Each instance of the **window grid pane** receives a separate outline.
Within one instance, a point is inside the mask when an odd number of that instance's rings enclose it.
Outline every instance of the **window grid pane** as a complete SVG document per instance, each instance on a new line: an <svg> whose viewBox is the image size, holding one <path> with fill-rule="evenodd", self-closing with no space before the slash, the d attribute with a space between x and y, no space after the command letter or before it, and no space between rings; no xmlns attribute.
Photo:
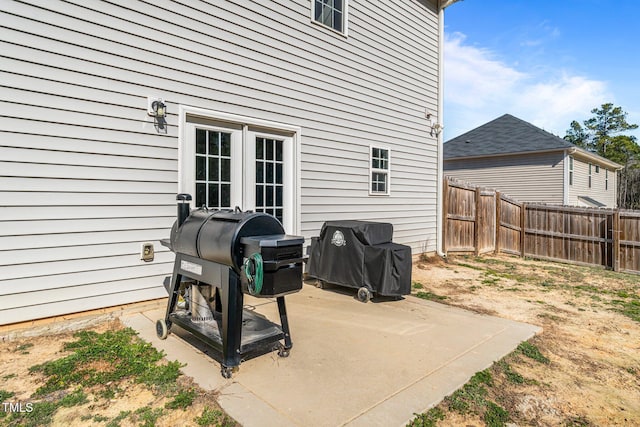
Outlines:
<svg viewBox="0 0 640 427"><path fill-rule="evenodd" d="M196 170L195 174L196 192L196 207L204 206L215 209L226 209L230 208L231 191L230 187L231 167L231 134L217 131L207 131L203 129L196 129Z"/></svg>
<svg viewBox="0 0 640 427"><path fill-rule="evenodd" d="M283 222L283 191L284 183L283 178L284 168L283 141L279 140L264 138L256 138L256 212L264 212L274 216L281 222Z"/></svg>
<svg viewBox="0 0 640 427"><path fill-rule="evenodd" d="M343 20L345 4L343 0L315 0L314 5L314 20L339 32L343 32Z"/></svg>

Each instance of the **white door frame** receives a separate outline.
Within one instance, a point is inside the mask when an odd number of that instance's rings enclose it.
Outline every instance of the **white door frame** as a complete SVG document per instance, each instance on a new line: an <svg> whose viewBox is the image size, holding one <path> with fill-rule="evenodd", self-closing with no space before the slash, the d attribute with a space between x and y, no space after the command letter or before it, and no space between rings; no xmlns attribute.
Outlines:
<svg viewBox="0 0 640 427"><path fill-rule="evenodd" d="M301 127L292 125L222 112L184 105L179 105L178 158L178 193L183 192L193 191L193 178L185 176L184 165L195 160L190 159L190 151L187 146L189 139L189 117L198 117L242 126L242 143L246 145L249 137L254 133L249 131L249 126L265 129L273 129L275 133L289 133L291 140L291 148L285 152L286 160L291 162L291 167L285 177L285 183L289 184L285 196L285 202L289 204L290 208L283 224L286 232L299 235L301 231L301 168L300 164L301 158ZM240 184L244 194L247 195L247 180L243 179ZM248 171L242 169L243 178ZM247 197L241 202L248 203ZM233 177L239 177L235 173ZM232 200L237 199L233 195ZM252 201L251 206L256 202Z"/></svg>

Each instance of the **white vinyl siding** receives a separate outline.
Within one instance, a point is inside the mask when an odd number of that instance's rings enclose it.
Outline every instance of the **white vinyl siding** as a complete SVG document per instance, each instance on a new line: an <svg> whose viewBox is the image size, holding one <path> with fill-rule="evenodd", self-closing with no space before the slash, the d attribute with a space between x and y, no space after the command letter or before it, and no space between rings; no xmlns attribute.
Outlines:
<svg viewBox="0 0 640 427"><path fill-rule="evenodd" d="M562 204L564 196L563 190L564 174L563 154L560 152L535 154L490 157L479 159L446 160L444 166L444 175L448 176L477 185L494 189L519 201L528 202L540 202L554 204Z"/></svg>
<svg viewBox="0 0 640 427"><path fill-rule="evenodd" d="M4 2L0 16L0 49L2 56L0 103L0 197L0 323L9 323L167 296L161 282L172 270L172 254L157 242L166 237L175 218L175 195L178 189L178 107L184 105L301 127L300 225L306 239L318 234L324 220L357 219L393 222L395 242L436 249L436 142L426 132L425 107L438 115L438 15L432 1L396 0L388 2L349 1L349 38L340 37L309 21L309 0L241 1L181 4L169 0L94 2L74 0L67 2ZM393 145L393 194L387 198L369 197L369 145ZM158 133L146 111L148 96L164 99L167 106L167 133ZM155 242L156 259L148 264L139 259L141 242Z"/></svg>

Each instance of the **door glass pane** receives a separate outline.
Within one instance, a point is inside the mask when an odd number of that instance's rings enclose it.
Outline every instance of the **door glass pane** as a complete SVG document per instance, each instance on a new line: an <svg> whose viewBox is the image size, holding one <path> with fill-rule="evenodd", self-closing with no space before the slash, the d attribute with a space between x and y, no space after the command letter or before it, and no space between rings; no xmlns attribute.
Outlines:
<svg viewBox="0 0 640 427"><path fill-rule="evenodd" d="M278 163L277 165L276 163L276 172L275 183L279 184L283 184L283 165L282 163Z"/></svg>
<svg viewBox="0 0 640 427"><path fill-rule="evenodd" d="M206 157L204 156L196 156L196 164L195 179L198 180L205 180L206 178Z"/></svg>
<svg viewBox="0 0 640 427"><path fill-rule="evenodd" d="M220 133L218 132L209 131L208 133L209 137L209 153L207 154L213 155L217 155L219 151L218 147L219 145L219 137Z"/></svg>
<svg viewBox="0 0 640 427"><path fill-rule="evenodd" d="M273 206L274 204L274 190L273 186L267 184L266 189L266 201L265 205L268 206Z"/></svg>
<svg viewBox="0 0 640 427"><path fill-rule="evenodd" d="M231 197L230 184L221 184L221 207L224 208L230 208L231 203L230 200Z"/></svg>
<svg viewBox="0 0 640 427"><path fill-rule="evenodd" d="M281 186L277 186L276 189L276 206L283 206L283 187Z"/></svg>
<svg viewBox="0 0 640 427"><path fill-rule="evenodd" d="M260 185L256 185L256 206L264 206L264 186Z"/></svg>
<svg viewBox="0 0 640 427"><path fill-rule="evenodd" d="M208 180L211 182L220 180L219 179L219 159L218 159L214 157L209 157L209 169Z"/></svg>
<svg viewBox="0 0 640 427"><path fill-rule="evenodd" d="M264 138L256 138L256 159L264 159Z"/></svg>
<svg viewBox="0 0 640 427"><path fill-rule="evenodd" d="M273 183L274 181L274 164L270 162L266 164L266 177L265 182L268 183Z"/></svg>
<svg viewBox="0 0 640 427"><path fill-rule="evenodd" d="M279 140L277 141L276 142L276 161L283 161L283 141Z"/></svg>
<svg viewBox="0 0 640 427"><path fill-rule="evenodd" d="M256 183L263 183L264 181L264 162L260 161L256 161Z"/></svg>
<svg viewBox="0 0 640 427"><path fill-rule="evenodd" d="M231 168L230 159L221 159L221 173L220 180L226 182L230 182Z"/></svg>
<svg viewBox="0 0 640 427"><path fill-rule="evenodd" d="M196 207L206 206L207 205L206 196L206 184L202 183L197 183L196 186L196 195L195 199L196 203Z"/></svg>
<svg viewBox="0 0 640 427"><path fill-rule="evenodd" d="M230 134L226 133L222 133L221 135L220 148L221 146L220 152L222 156L227 156L227 157L231 156L231 141Z"/></svg>
<svg viewBox="0 0 640 427"><path fill-rule="evenodd" d="M208 193L208 207L216 207L214 208L220 207L219 200L219 188L217 184L209 184Z"/></svg>
<svg viewBox="0 0 640 427"><path fill-rule="evenodd" d="M196 129L196 153L199 154L206 154L206 131L202 129Z"/></svg>
<svg viewBox="0 0 640 427"><path fill-rule="evenodd" d="M267 139L266 142L265 152L267 161L268 160L273 160L274 158L274 140L271 139Z"/></svg>

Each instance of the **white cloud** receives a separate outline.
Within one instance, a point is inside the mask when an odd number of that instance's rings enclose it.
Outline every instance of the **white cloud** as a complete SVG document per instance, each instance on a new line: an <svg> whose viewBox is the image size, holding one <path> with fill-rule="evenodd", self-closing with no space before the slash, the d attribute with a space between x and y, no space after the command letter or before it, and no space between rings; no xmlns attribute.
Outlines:
<svg viewBox="0 0 640 427"><path fill-rule="evenodd" d="M563 136L572 120L583 120L589 117L590 110L612 99L605 82L590 79L583 76L571 75L564 71L541 74L519 70L506 63L489 50L465 44L465 36L459 33L445 36L444 48L445 64L444 78L445 108L444 114L445 140L452 138L507 113L511 114L557 135ZM549 70L549 66L540 68Z"/></svg>

